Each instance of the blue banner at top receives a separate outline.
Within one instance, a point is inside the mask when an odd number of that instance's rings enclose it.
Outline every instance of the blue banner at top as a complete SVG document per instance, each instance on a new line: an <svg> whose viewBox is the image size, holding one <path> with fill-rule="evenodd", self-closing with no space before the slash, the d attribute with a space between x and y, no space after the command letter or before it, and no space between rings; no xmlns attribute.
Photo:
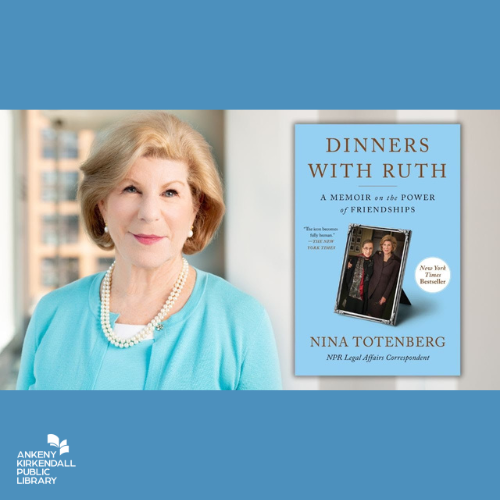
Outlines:
<svg viewBox="0 0 500 500"><path fill-rule="evenodd" d="M404 6L399 2L312 2L299 6L257 1L236 11L228 2L165 3L146 1L132 11L107 3L90 1L80 8L77 15L67 16L67 4L60 2L32 4L11 3L2 7L0 108L15 109L427 109L500 109L498 53L498 23L500 6L491 2L475 2L473 7L461 11L455 4L427 2Z"/></svg>

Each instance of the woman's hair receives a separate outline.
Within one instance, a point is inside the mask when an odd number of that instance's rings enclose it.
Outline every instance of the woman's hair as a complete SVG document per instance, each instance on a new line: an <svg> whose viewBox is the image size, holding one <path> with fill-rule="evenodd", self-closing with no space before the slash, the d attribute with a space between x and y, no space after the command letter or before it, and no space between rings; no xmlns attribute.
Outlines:
<svg viewBox="0 0 500 500"><path fill-rule="evenodd" d="M385 241L390 241L392 245L392 252L394 252L396 250L397 246L397 241L395 237L391 235L387 235L383 236L380 242L380 247L382 250L382 246Z"/></svg>
<svg viewBox="0 0 500 500"><path fill-rule="evenodd" d="M114 249L114 244L108 233L104 232L105 223L98 207L98 202L107 198L110 193L126 176L130 168L138 158L144 157L182 161L188 165L188 180L195 206L198 210L193 227L193 237L187 239L183 248L184 254L193 254L202 250L211 240L221 221L225 211L221 181L209 146L201 134L194 130L191 126L172 115L164 112L157 111L137 114L116 124L95 140L89 157L80 168L84 176L79 186L78 193L83 220L87 231L91 238L101 249Z"/></svg>
<svg viewBox="0 0 500 500"><path fill-rule="evenodd" d="M373 246L373 241L370 239L366 239L368 240L364 240L361 246L362 249L365 245L366 244L371 243Z"/></svg>

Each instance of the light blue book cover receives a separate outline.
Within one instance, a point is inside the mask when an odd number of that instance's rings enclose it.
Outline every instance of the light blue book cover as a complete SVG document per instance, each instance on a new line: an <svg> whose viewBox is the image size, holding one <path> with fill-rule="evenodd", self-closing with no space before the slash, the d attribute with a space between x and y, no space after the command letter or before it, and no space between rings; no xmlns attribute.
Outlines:
<svg viewBox="0 0 500 500"><path fill-rule="evenodd" d="M460 376L460 124L296 124L295 130L295 375L395 376Z"/></svg>

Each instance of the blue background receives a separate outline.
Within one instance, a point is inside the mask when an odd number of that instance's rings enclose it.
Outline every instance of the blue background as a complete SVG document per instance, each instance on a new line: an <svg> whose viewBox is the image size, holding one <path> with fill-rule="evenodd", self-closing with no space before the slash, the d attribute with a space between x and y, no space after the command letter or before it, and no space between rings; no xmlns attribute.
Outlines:
<svg viewBox="0 0 500 500"><path fill-rule="evenodd" d="M295 128L295 215L296 375L460 375L460 124L405 125L357 125L297 124ZM412 234L403 284L403 289L412 303L412 307L400 306L396 327L333 314L344 259L349 223L359 225L411 230ZM440 292L431 294L422 290L415 281L415 271L419 263L428 257L438 257L446 262L451 272L450 284ZM441 348L395 348L355 346L352 336L446 337L446 345ZM390 153L387 145L384 152L353 152L355 137L362 138L398 138L404 152L404 138L414 138L417 145L421 138L427 138L428 152ZM305 226L337 228L333 243L335 250L309 250L310 232L303 230ZM429 361L326 361L327 354L397 356L430 356ZM415 213L351 213L350 207L415 207ZM349 347L311 347L311 336L345 337ZM349 153L343 152L345 144L337 153L327 153L327 138L350 138ZM330 194L370 194L370 201L330 201ZM398 178L398 164L430 164L419 178L420 169L411 167L409 178ZM435 201L402 201L402 194L434 194ZM311 162L316 169L316 164L329 165L322 179L319 173L313 178L309 166ZM371 178L357 178L357 163L364 169L369 162ZM433 179L431 163L445 164L445 179L438 172ZM355 163L354 171L345 179L345 170L338 166L342 163ZM384 178L384 162L393 165L394 178ZM398 201L385 201L388 195L398 196ZM336 178L332 178L332 163L336 163ZM365 186L394 185L398 187L358 187ZM340 213L346 206L350 208L345 215ZM383 202L374 199L383 196ZM323 194L327 201L320 201ZM337 148L332 140L332 149Z"/></svg>
<svg viewBox="0 0 500 500"><path fill-rule="evenodd" d="M279 4L257 1L242 5L231 2L191 2L184 4L144 1L135 5L113 2L104 3L24 2L2 4L0 108L79 109L309 108L314 109L500 109L498 50L499 5L483 1L463 5L455 2L317 2ZM136 498L139 494L177 498L406 498L489 498L498 494L499 392L315 392L235 394L201 393L106 394L88 393L0 393L0 454L2 498L99 498L109 493L122 498ZM49 432L67 439L77 468L63 470L55 486L16 486L15 458L21 449L41 450Z"/></svg>
<svg viewBox="0 0 500 500"><path fill-rule="evenodd" d="M1 421L13 430L2 434L1 462L3 499L43 498L103 498L109 493L114 498L329 498L349 499L354 498L407 499L438 498L495 498L498 464L492 455L498 451L498 434L492 434L498 423L498 406L488 393L430 392L287 392L278 394L270 392L250 393L138 393L133 396L123 393L5 393L1 400L9 410ZM54 469L55 485L16 485L16 458L19 451L56 450L46 444L47 432L68 440L70 452L60 457L74 462L76 468ZM479 410L481 414L480 426L474 416Z"/></svg>
<svg viewBox="0 0 500 500"><path fill-rule="evenodd" d="M257 0L241 5L228 0L173 2L144 0L136 5L122 2L89 0L71 7L63 0L40 2L21 0L17 2L3 2L0 11L3 26L0 32L0 49L2 64L0 107L14 109L392 109L500 109L499 77L497 59L499 5L494 2L479 0L471 4L424 0L402 4L399 0L374 2L367 0L355 2L320 0L282 3Z"/></svg>

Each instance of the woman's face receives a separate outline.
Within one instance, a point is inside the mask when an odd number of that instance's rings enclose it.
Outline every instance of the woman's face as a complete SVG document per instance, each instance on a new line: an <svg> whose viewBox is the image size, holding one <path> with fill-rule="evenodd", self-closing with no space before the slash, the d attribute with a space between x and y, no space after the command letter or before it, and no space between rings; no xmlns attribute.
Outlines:
<svg viewBox="0 0 500 500"><path fill-rule="evenodd" d="M371 243L367 243L363 246L362 251L363 255L367 258L368 258L372 255L373 249L373 244Z"/></svg>
<svg viewBox="0 0 500 500"><path fill-rule="evenodd" d="M124 180L110 193L106 199L99 202L99 206L118 254L132 265L144 268L157 268L169 261L180 256L183 247L195 218L196 214L190 187L188 183L188 167L183 161L141 157L133 165Z"/></svg>
<svg viewBox="0 0 500 500"><path fill-rule="evenodd" d="M385 255L386 255L390 254L393 250L392 242L388 240L386 240L382 245L382 250Z"/></svg>

